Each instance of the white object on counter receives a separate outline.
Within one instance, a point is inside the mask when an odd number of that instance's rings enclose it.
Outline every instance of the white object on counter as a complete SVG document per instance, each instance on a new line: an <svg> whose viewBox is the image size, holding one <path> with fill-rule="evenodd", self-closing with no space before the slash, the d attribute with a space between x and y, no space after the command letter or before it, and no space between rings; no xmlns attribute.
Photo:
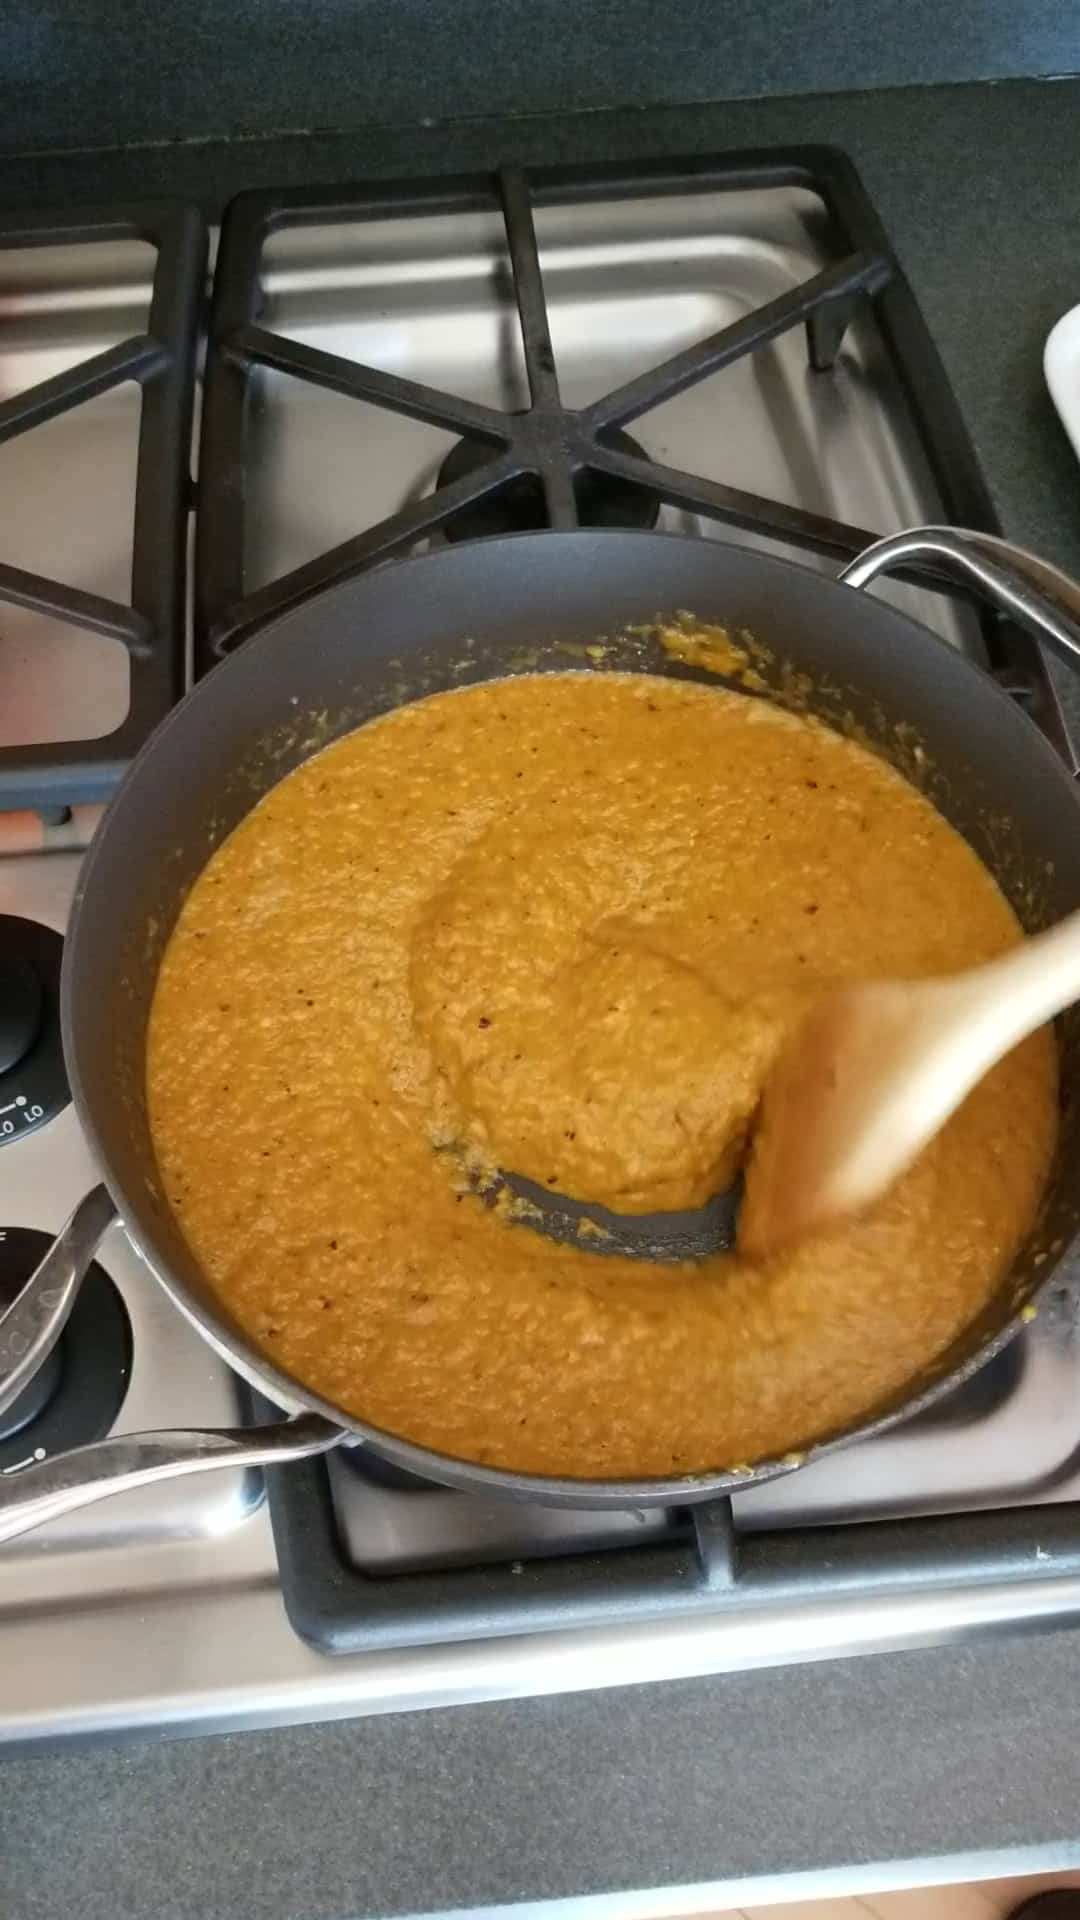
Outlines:
<svg viewBox="0 0 1080 1920"><path fill-rule="evenodd" d="M1080 458L1080 304L1069 310L1055 325L1048 336L1044 350L1044 372L1049 392L1078 458Z"/></svg>

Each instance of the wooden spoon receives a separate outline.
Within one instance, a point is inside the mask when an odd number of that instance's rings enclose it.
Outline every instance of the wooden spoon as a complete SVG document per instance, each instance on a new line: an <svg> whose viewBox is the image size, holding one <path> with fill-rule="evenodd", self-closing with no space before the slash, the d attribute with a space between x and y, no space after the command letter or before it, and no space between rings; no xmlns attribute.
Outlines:
<svg viewBox="0 0 1080 1920"><path fill-rule="evenodd" d="M830 995L809 1013L785 1048L766 1084L737 1229L738 1249L755 1259L867 1208L904 1172L991 1067L1025 1037L1080 997L1080 912L987 965L946 978L868 982Z"/></svg>

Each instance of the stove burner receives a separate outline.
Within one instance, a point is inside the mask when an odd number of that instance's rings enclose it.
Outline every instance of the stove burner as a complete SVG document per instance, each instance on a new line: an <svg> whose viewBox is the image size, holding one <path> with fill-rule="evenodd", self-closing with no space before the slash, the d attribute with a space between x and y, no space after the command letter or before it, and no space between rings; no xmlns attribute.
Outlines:
<svg viewBox="0 0 1080 1920"><path fill-rule="evenodd" d="M59 1008L59 985L63 940L58 932L35 921L0 914L0 1147L43 1124L69 1103L70 1095L62 1053Z"/></svg>
<svg viewBox="0 0 1080 1920"><path fill-rule="evenodd" d="M479 501L454 517L444 528L446 540L454 543L485 536L543 529L550 524L542 481L538 475L525 474L491 498ZM649 530L656 525L661 503L655 494L602 472L583 471L575 477L574 489L580 525L587 528L624 528ZM437 489L468 476L491 460L491 449L476 441L461 440L450 450L437 473ZM647 456L640 444L624 431L614 430L606 438L616 451L644 460Z"/></svg>
<svg viewBox="0 0 1080 1920"><path fill-rule="evenodd" d="M127 1312L117 1290L102 1268L95 1263L89 1270L67 1326L52 1354L12 1405L0 1417L0 1473L9 1473L57 1451L90 1443L107 1435L122 1405L131 1369L131 1330ZM0 1314L9 1307L50 1245L50 1235L29 1228L0 1228Z"/></svg>

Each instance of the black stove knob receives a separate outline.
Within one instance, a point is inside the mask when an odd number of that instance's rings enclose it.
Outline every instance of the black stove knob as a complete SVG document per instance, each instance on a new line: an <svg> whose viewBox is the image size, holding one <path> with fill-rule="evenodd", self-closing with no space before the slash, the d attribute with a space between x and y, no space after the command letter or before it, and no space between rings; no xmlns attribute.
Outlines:
<svg viewBox="0 0 1080 1920"><path fill-rule="evenodd" d="M43 1008L43 996L40 980L30 963L17 952L0 953L0 1074L8 1071L19 1063L29 1052L38 1034Z"/></svg>
<svg viewBox="0 0 1080 1920"><path fill-rule="evenodd" d="M55 1394L61 1371L61 1348L56 1346L13 1402L0 1413L0 1444L18 1434L44 1411ZM0 1316L14 1303L38 1261L32 1255L39 1246L48 1247L48 1237L14 1229L0 1229Z"/></svg>
<svg viewBox="0 0 1080 1920"><path fill-rule="evenodd" d="M63 938L52 926L0 913L0 1149L46 1123L71 1100L63 1059L60 1012L60 984Z"/></svg>
<svg viewBox="0 0 1080 1920"><path fill-rule="evenodd" d="M123 1301L111 1280L96 1262L91 1264L61 1338L14 1402L0 1416L0 1476L15 1472L59 1451L92 1443L110 1432L124 1397L130 1375L132 1355L131 1327ZM12 1305L52 1242L48 1233L20 1227L0 1227L0 1317Z"/></svg>
<svg viewBox="0 0 1080 1920"><path fill-rule="evenodd" d="M18 1396L0 1415L0 1443L15 1437L39 1418L52 1402L61 1379L62 1367L61 1350L59 1346L54 1348Z"/></svg>

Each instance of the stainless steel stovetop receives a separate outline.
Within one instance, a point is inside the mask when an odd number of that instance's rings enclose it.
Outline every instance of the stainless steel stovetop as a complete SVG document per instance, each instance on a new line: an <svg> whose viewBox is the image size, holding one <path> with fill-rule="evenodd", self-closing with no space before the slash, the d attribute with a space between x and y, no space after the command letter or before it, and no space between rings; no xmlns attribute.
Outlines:
<svg viewBox="0 0 1080 1920"><path fill-rule="evenodd" d="M988 1577L985 1567L886 1590L774 1598L678 1617L331 1657L306 1646L287 1621L260 1477L230 1471L110 1500L0 1551L0 1741L144 1729L196 1730L619 1683L904 1645L1080 1612L1080 1579L1034 1540L1029 1565ZM831 258L829 232L814 192L785 188L589 197L540 208L537 229L564 401L579 405L815 274ZM264 254L265 325L293 339L506 409L525 406L524 371L497 213L474 211L308 224L273 235ZM831 373L811 373L801 332L791 332L635 422L634 435L652 458L881 533L941 514L942 506L870 313L860 314ZM736 1527L747 1531L1080 1500L1080 1334L1069 1289L953 1401L891 1432L733 1500ZM246 567L255 587L430 491L454 436L285 376L264 375L255 393ZM0 559L51 573L86 591L123 596L130 558L137 389L124 385L0 448ZM345 1456L329 1461L338 1535L347 1560L378 1574L639 1543L675 1525L663 1512L571 1513L375 1482ZM0 398L18 393L139 331L148 310L153 253L141 240L0 253ZM0 606L0 747L96 738L116 725L129 699L125 651L42 614ZM116 1229L98 1256L128 1309L132 1346L130 1378L114 1429L234 1424L241 1415L234 1379L173 1309ZM34 1131L0 1138L0 1229L55 1231L96 1176L71 1106ZM79 864L78 851L14 851L38 831L34 822L0 816L0 911L63 931ZM893 585L897 602L978 656L977 620L935 594ZM659 525L709 538L723 531L714 521L664 506ZM35 1455L33 1425L5 1470Z"/></svg>

